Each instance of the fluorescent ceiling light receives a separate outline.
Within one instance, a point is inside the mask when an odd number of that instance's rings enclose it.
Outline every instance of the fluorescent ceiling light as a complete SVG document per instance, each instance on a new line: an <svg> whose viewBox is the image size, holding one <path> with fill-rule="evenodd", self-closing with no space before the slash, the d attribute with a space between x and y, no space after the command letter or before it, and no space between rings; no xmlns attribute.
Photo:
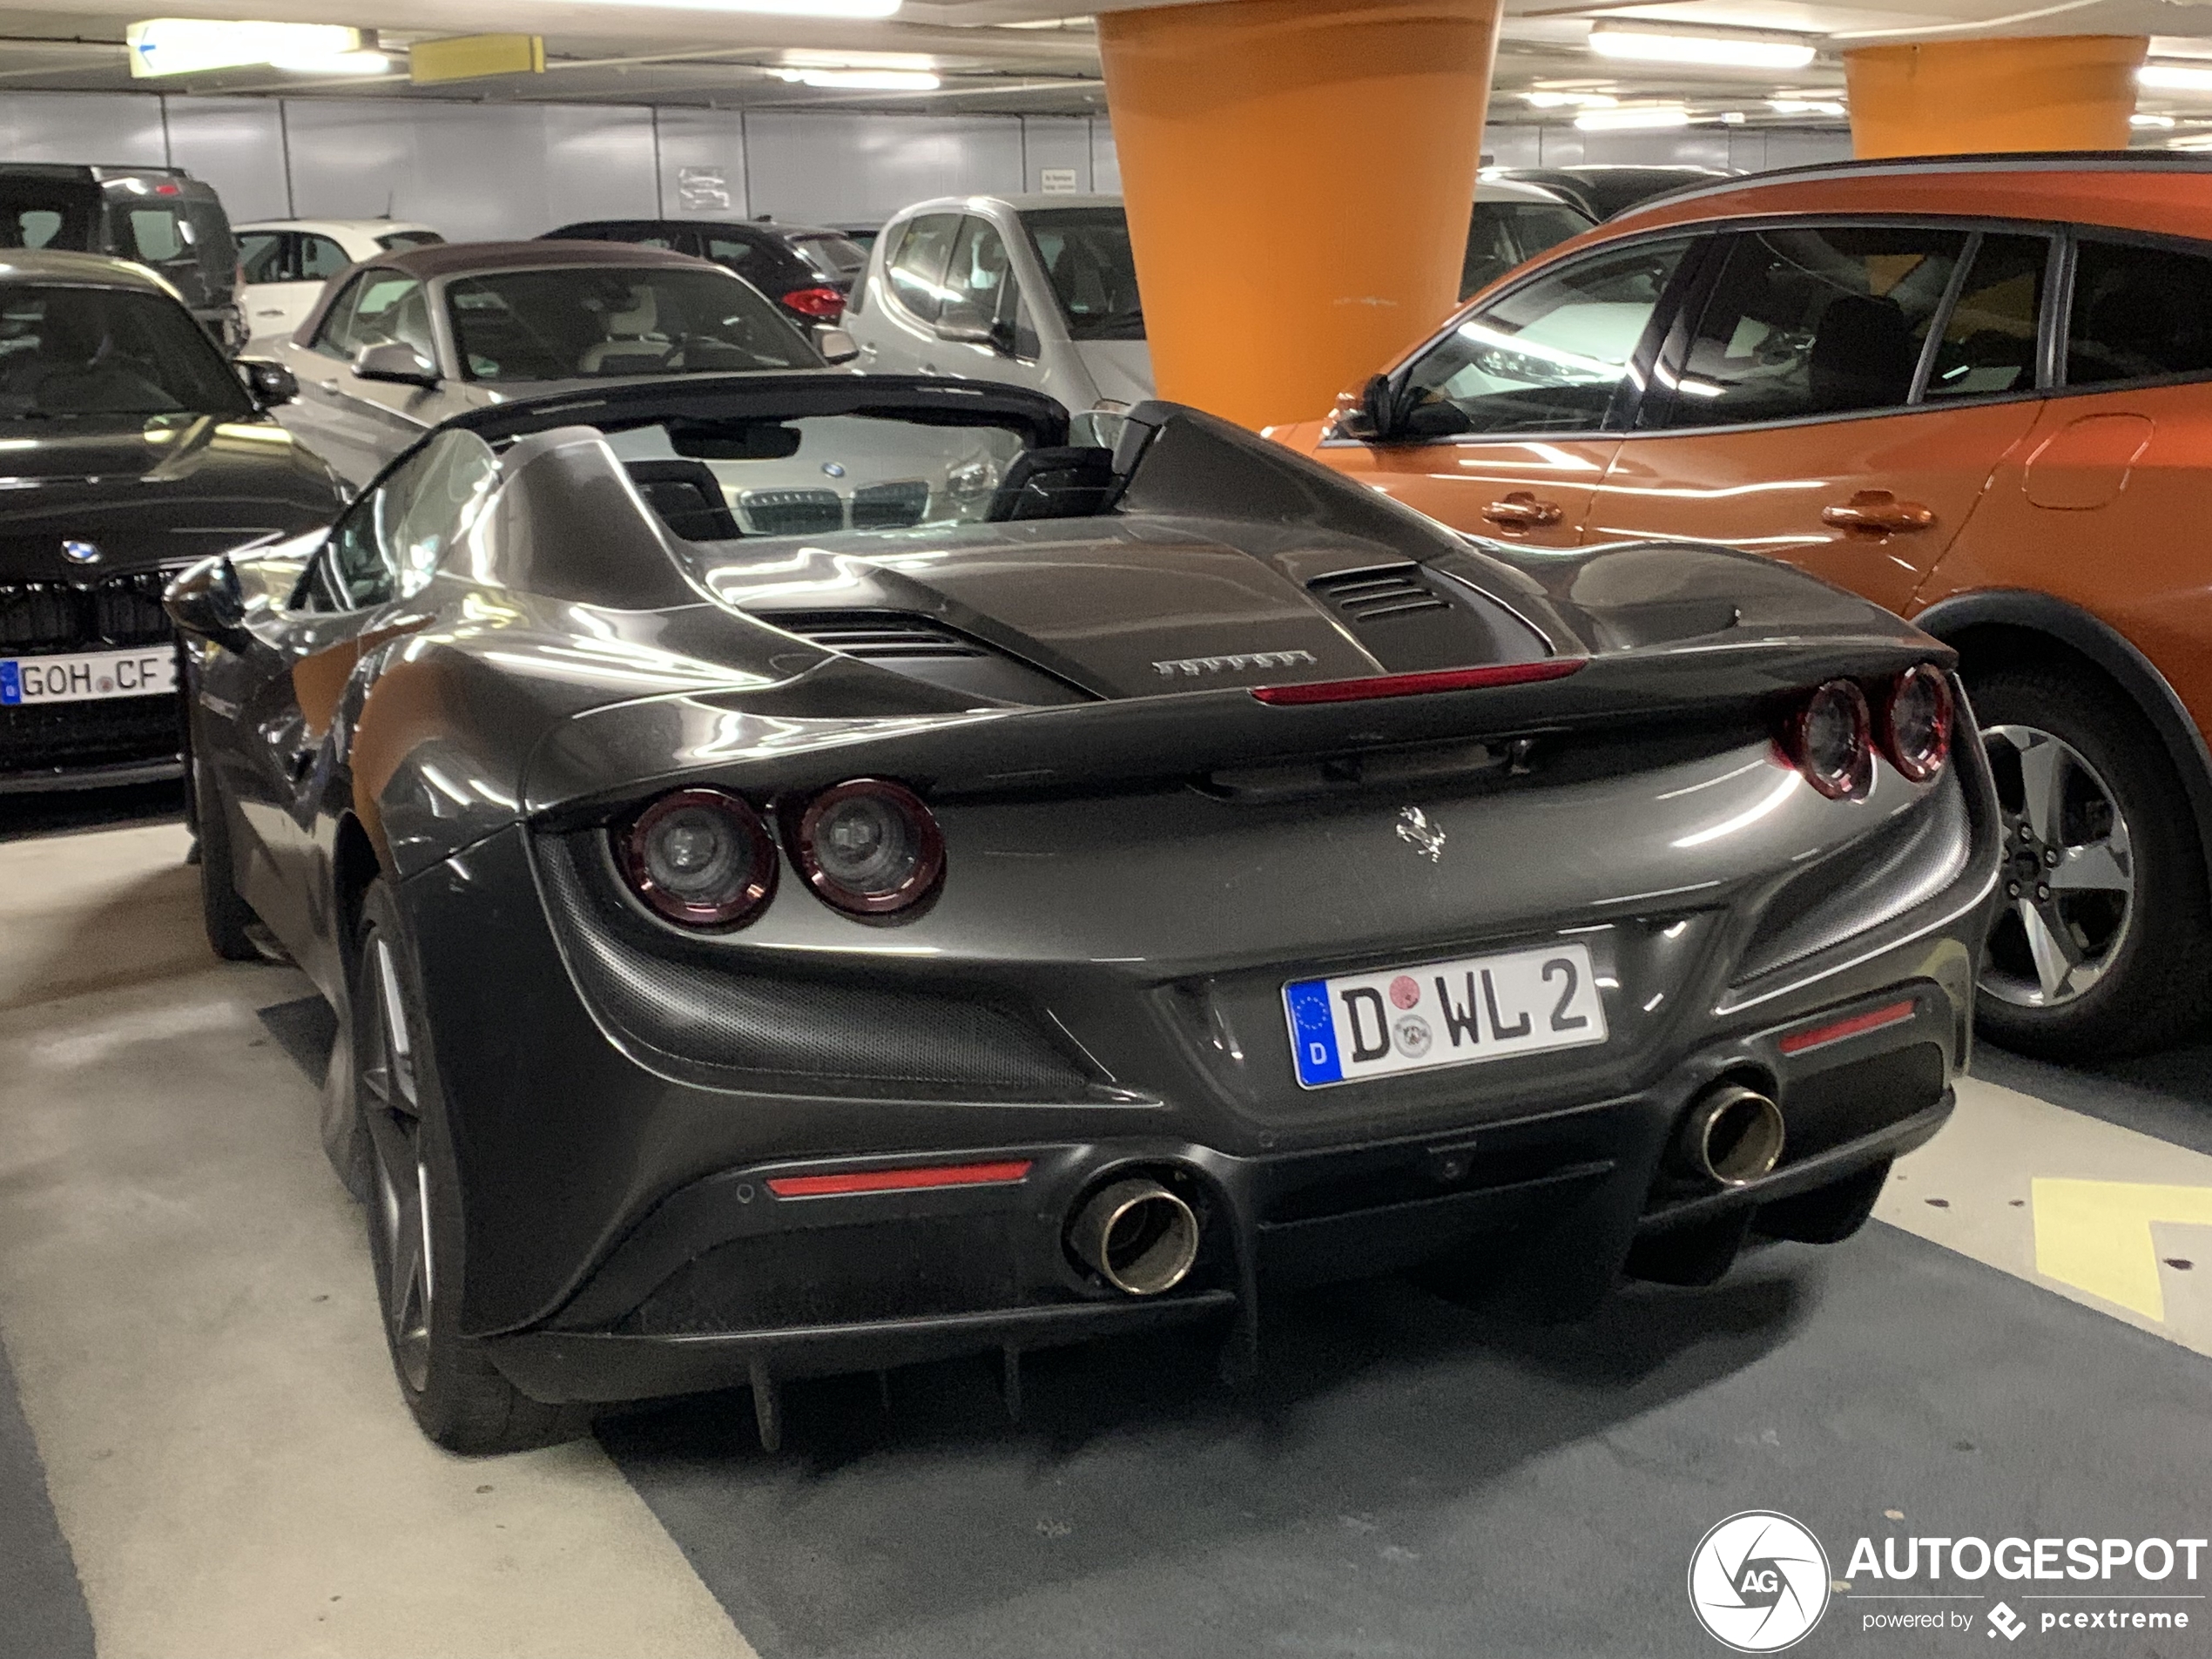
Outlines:
<svg viewBox="0 0 2212 1659"><path fill-rule="evenodd" d="M2175 118L2168 115L2138 113L2130 116L2130 126L2143 128L2171 129L2176 125Z"/></svg>
<svg viewBox="0 0 2212 1659"><path fill-rule="evenodd" d="M1574 126L1583 131L1617 131L1678 127L1689 125L1690 118L1688 109L1683 105L1646 105L1586 111L1575 117Z"/></svg>
<svg viewBox="0 0 2212 1659"><path fill-rule="evenodd" d="M941 88L941 78L934 73L912 71L862 69L850 70L805 68L780 70L776 72L784 80L813 87L829 89L896 91L934 91Z"/></svg>
<svg viewBox="0 0 2212 1659"><path fill-rule="evenodd" d="M1565 107L1608 108L1618 106L1618 98L1609 94L1550 90L1536 90L1521 94L1525 102L1534 108L1557 108Z"/></svg>
<svg viewBox="0 0 2212 1659"><path fill-rule="evenodd" d="M133 77L158 77L298 61L323 62L359 52L364 44L361 30L348 26L248 21L161 18L130 24L125 33Z"/></svg>
<svg viewBox="0 0 2212 1659"><path fill-rule="evenodd" d="M1810 39L1731 32L1698 32L1602 22L1592 26L1588 43L1592 52L1611 57L1690 65L1798 69L1811 64L1817 52Z"/></svg>
<svg viewBox="0 0 2212 1659"><path fill-rule="evenodd" d="M1779 114L1816 115L1841 118L1846 114L1845 106L1839 101L1817 99L1775 98L1768 100L1769 108Z"/></svg>
<svg viewBox="0 0 2212 1659"><path fill-rule="evenodd" d="M2180 91L2212 91L2212 65L2202 66L2154 63L2144 65L2136 71L2139 84L2148 88Z"/></svg>

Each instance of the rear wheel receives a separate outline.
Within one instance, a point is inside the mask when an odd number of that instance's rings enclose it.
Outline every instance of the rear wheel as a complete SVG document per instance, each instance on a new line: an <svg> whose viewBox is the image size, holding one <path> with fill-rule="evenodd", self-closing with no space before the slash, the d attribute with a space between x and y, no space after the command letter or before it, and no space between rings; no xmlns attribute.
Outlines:
<svg viewBox="0 0 2212 1659"><path fill-rule="evenodd" d="M2005 669L1969 681L2000 799L2005 860L2000 877L2002 903L1985 952L1978 1018L1984 1034L2000 1045L2055 1060L2133 1052L2174 1041L2204 1017L2212 976L2205 870L2188 805L2161 745L2134 711L2087 678L2048 670Z"/></svg>
<svg viewBox="0 0 2212 1659"><path fill-rule="evenodd" d="M402 1394L426 1437L456 1453L483 1453L523 1450L572 1437L589 1423L587 1410L543 1405L516 1389L456 1325L463 1264L456 1176L434 1059L425 1045L419 992L411 957L388 889L381 880L370 887L362 907L352 1003L354 1096L369 1150L368 1225L388 1344Z"/></svg>
<svg viewBox="0 0 2212 1659"><path fill-rule="evenodd" d="M219 794L199 753L199 745L192 745L190 759L190 806L196 836L204 926L210 946L219 956L229 961L260 961L262 955L246 931L255 914L237 892L227 823Z"/></svg>

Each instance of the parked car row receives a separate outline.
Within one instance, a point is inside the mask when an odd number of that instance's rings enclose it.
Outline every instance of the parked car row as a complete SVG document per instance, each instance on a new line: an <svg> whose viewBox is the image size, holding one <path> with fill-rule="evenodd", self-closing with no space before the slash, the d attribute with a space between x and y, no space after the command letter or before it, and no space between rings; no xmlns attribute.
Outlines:
<svg viewBox="0 0 2212 1659"><path fill-rule="evenodd" d="M2168 534L2212 354L2196 352L2188 296L2212 285L2208 251L2189 240L2199 174L2187 159L2126 163L2150 183L2119 207L2074 199L2053 216L2045 167L1817 169L1755 181L1690 172L1690 188L1590 228L1585 212L1683 179L1686 169L1486 176L1474 228L1519 267L1325 420L1278 430L1280 442L1465 532L1552 549L1657 536L1716 541L1798 564L1955 639L1998 758L2019 863L1984 974L1986 1026L2011 1043L2047 1051L2145 1047L2186 1029L2206 1008L2212 769L2202 736L2212 711L2195 570ZM928 200L892 217L865 256L839 234L801 227L595 222L529 243L445 246L424 226L302 220L248 228L253 270L304 291L334 265L291 333L262 341L247 371L255 408L217 425L278 421L344 486L361 487L443 421L498 404L625 379L836 368L1026 385L1080 415L1123 416L1150 395L1141 297L1118 200L1055 195ZM624 457L686 464L652 489L748 536L912 528L969 517L1001 482L1001 462L952 447L866 455L842 429L751 450ZM145 475L172 475L185 454L157 416L196 409L124 367L151 349L25 301L0 353L19 418L125 428L142 415ZM39 585L71 577L42 563L0 605L0 648L98 655L140 644ZM53 240L66 220L127 226L142 192L104 169L31 171L11 220L21 241ZM774 295L735 273L748 265L774 288L803 276L837 298L841 328L827 328L799 288ZM2080 559L2082 537L2137 550L2128 559ZM181 183L168 212L190 226L195 199ZM1554 232L1580 226L1561 247L1525 257Z"/></svg>
<svg viewBox="0 0 2212 1659"><path fill-rule="evenodd" d="M364 1207L401 1394L431 1439L479 1452L572 1433L597 1405L745 1382L772 1445L781 1379L995 1350L1015 1391L1024 1350L1100 1333L1211 1321L1247 1369L1268 1287L1484 1253L1547 1315L1588 1311L1622 1275L1709 1284L1754 1233L1831 1244L1864 1224L1895 1159L1941 1127L1979 1017L2007 1042L2072 1053L2161 1041L2204 1006L2212 638L2186 527L2212 374L2212 162L2159 162L1886 164L1691 185L1521 262L1325 417L1258 435L1149 395L1141 300L1118 203L1065 196L917 203L875 239L834 327L699 253L609 235L377 248L329 278L290 334L230 364L158 277L93 254L29 252L0 271L0 422L12 422L26 577L0 591L0 717L184 718L209 941L230 958L280 945L340 1014L325 1147ZM309 225L256 246L279 275L307 270ZM173 656L144 607L196 534L162 601L184 637ZM1498 206L1566 208L1509 179Z"/></svg>

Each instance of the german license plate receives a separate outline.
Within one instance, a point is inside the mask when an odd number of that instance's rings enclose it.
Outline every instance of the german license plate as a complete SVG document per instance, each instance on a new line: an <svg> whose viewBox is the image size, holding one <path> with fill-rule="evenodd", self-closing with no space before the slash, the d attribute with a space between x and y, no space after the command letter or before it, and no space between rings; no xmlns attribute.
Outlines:
<svg viewBox="0 0 2212 1659"><path fill-rule="evenodd" d="M1604 1008L1586 945L1563 943L1538 948L1287 984L1284 994L1298 1081L1308 1089L1396 1074L1599 1043L1608 1040Z"/></svg>
<svg viewBox="0 0 2212 1659"><path fill-rule="evenodd" d="M0 706L146 696L174 691L176 680L174 648L165 645L126 650L0 659Z"/></svg>

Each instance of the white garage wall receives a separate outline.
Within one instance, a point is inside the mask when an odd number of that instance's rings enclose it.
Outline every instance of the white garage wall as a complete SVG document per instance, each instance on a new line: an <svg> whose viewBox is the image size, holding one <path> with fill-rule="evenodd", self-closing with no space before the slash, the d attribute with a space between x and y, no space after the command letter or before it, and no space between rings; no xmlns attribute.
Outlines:
<svg viewBox="0 0 2212 1659"><path fill-rule="evenodd" d="M1038 190L1045 169L1073 171L1078 191L1118 192L1122 182L1111 131L1104 118L842 113L759 113L604 105L496 105L426 100L201 98L152 95L10 92L0 97L0 158L180 165L216 185L235 221L277 216L399 217L430 222L457 240L530 237L561 224L591 218L767 213L787 222L876 224L908 202L934 195ZM1705 127L1657 133L1580 134L1569 128L1502 123L1485 129L1484 152L1500 165L1559 165L1583 162L1686 164L1756 169L1849 157L1844 133Z"/></svg>

